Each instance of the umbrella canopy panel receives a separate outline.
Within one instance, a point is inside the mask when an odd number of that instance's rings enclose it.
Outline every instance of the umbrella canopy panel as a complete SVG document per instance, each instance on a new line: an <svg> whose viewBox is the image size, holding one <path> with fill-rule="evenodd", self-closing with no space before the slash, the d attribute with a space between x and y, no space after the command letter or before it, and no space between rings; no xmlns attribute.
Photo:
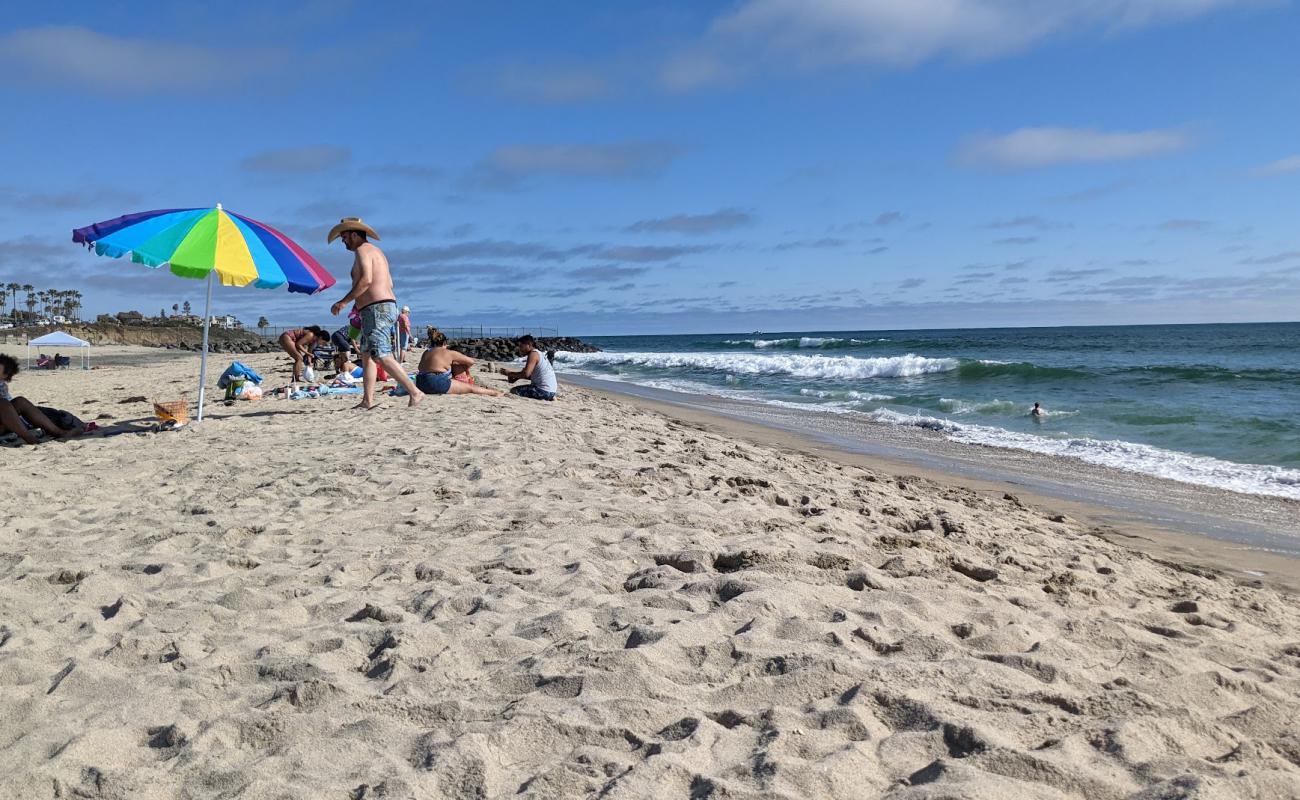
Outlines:
<svg viewBox="0 0 1300 800"><path fill-rule="evenodd" d="M285 285L290 292L314 294L333 285L335 280L315 259L285 235L265 224L244 216L218 208L166 209L131 214L75 230L72 241L92 247L97 254L116 258L129 255L133 262L155 268L168 265L172 273L182 277L203 279L213 272L222 285L274 289Z"/></svg>

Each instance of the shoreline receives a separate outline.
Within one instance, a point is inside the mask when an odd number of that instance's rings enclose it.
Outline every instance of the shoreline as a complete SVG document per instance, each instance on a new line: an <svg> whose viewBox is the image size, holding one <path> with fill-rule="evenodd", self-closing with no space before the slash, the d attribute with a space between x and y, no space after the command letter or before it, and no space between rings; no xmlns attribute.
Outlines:
<svg viewBox="0 0 1300 800"><path fill-rule="evenodd" d="M753 442L811 454L838 462L903 474L916 474L941 483L999 496L1009 492L1033 505L1061 511L1088 524L1099 538L1164 559L1232 576L1245 583L1257 579L1300 595L1300 504L1281 498L1247 495L1091 465L1069 459L986 446L948 442L938 435L913 429L904 431L865 420L844 420L845 415L802 413L752 402L678 392L560 372L564 382L648 408L684 422L709 425ZM1290 516L1295 533L1291 537L1275 532ZM1178 502L1210 506L1201 512L1178 507ZM1068 484L1064 477L1083 477L1082 486ZM1272 525L1251 520L1262 516L1275 521Z"/></svg>

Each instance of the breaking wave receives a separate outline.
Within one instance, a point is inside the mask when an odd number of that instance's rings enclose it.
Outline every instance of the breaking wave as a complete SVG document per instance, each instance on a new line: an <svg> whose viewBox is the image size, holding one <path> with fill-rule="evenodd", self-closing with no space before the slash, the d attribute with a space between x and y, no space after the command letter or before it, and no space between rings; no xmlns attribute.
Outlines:
<svg viewBox="0 0 1300 800"><path fill-rule="evenodd" d="M808 379L826 378L842 380L909 377L957 370L960 363L957 359L928 357L912 354L900 356L864 358L860 357L786 354L610 352L584 353L559 352L556 356L557 363L576 367L593 366L617 367L621 366L660 370L693 370L735 375L784 375Z"/></svg>
<svg viewBox="0 0 1300 800"><path fill-rule="evenodd" d="M827 337L792 337L773 339L749 339L729 340L723 341L724 345L757 349L841 349L870 344L874 341L888 341L884 339L866 340Z"/></svg>
<svg viewBox="0 0 1300 800"><path fill-rule="evenodd" d="M916 427L943 433L952 441L1021 450L1049 455L1073 458L1089 463L1181 482L1252 494L1275 496L1300 500L1300 470L1268 465L1243 464L1119 440L1103 440L1084 437L1054 438L1016 432L990 426L970 425L927 416L902 414L888 409L878 409L868 414L873 420L887 424Z"/></svg>

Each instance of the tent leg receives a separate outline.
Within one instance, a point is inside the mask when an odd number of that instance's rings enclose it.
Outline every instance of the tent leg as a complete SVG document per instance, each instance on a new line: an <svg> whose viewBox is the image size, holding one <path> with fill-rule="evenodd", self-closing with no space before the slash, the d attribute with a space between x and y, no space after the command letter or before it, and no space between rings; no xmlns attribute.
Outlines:
<svg viewBox="0 0 1300 800"><path fill-rule="evenodd" d="M209 272L207 280L205 308L203 323L203 331L201 365L199 381L199 394L197 416L196 421L202 421L203 417L205 396L206 363L208 354L209 326L211 315L212 278L213 272Z"/></svg>

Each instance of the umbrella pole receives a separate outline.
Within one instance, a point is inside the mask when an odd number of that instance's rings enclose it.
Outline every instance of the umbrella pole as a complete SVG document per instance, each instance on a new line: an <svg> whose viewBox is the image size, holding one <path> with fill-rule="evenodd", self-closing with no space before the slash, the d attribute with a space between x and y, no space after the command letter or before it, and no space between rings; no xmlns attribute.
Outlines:
<svg viewBox="0 0 1300 800"><path fill-rule="evenodd" d="M199 381L199 395L197 417L197 421L202 421L204 408L205 393L206 364L208 355L209 327L211 312L212 278L213 270L208 273L207 282L202 344L201 367Z"/></svg>

